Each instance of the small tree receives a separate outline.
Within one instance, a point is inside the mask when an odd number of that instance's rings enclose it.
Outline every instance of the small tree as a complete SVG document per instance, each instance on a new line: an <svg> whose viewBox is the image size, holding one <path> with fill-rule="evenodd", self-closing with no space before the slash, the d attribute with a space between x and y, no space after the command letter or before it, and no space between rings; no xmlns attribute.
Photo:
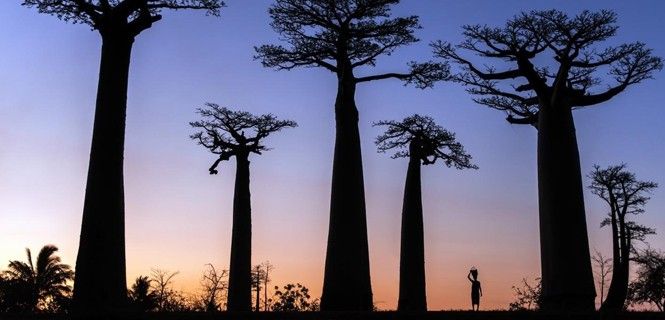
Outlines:
<svg viewBox="0 0 665 320"><path fill-rule="evenodd" d="M650 198L648 194L658 187L657 183L649 181L639 181L632 172L626 171L626 164L623 164L602 169L597 164L589 175L591 182L589 189L607 203L610 208L607 218L601 223L601 227L610 225L612 233L613 263L612 277L607 296L601 308L605 310L619 310L624 308L628 291L629 277L629 266L633 249L632 242L636 240L641 241L645 240L646 235L654 234L655 230L638 224L633 221L629 221L631 215L636 215L645 212L644 207Z"/></svg>
<svg viewBox="0 0 665 320"><path fill-rule="evenodd" d="M446 75L442 64L410 62L410 71L402 73L385 73L359 76L360 70L375 66L379 57L389 55L400 47L409 45L418 41L413 32L421 27L416 16L391 18L391 7L400 0L338 0L276 0L269 10L272 21L271 26L285 41L286 45L263 45L256 48L257 57L265 67L288 70L300 67L318 67L332 72L338 79L335 107L336 130L331 192L330 219L321 308L325 310L372 310L372 297L367 236L364 188L360 140L358 126L359 116L355 101L356 88L359 84L391 78L414 84L420 88L427 88Z"/></svg>
<svg viewBox="0 0 665 320"><path fill-rule="evenodd" d="M180 272L170 272L166 270L154 268L151 271L151 275L150 282L153 287L153 292L155 292L157 305L156 310L159 311L166 311L168 308L170 298L173 294L174 290L172 289L173 279Z"/></svg>
<svg viewBox="0 0 665 320"><path fill-rule="evenodd" d="M309 293L309 289L299 283L296 284L290 284L284 285L282 290L277 286L275 286L275 293L273 297L272 311L279 312L312 311L319 311L319 303L318 298L312 301Z"/></svg>
<svg viewBox="0 0 665 320"><path fill-rule="evenodd" d="M129 303L130 307L135 310L141 312L146 312L156 310L158 303L157 295L155 291L151 289L151 284L152 280L149 279L148 276L140 276L136 278L134 283L128 293Z"/></svg>
<svg viewBox="0 0 665 320"><path fill-rule="evenodd" d="M536 278L534 284L529 283L526 278L522 278L522 286L511 286L515 294L515 300L509 304L509 311L521 311L532 310L537 311L541 309L543 302L541 278Z"/></svg>
<svg viewBox="0 0 665 320"><path fill-rule="evenodd" d="M266 277L265 270L264 271L261 264L260 264L252 267L251 277L252 281L252 290L255 291L255 296L254 300L255 304L254 311L259 313L260 305L260 294L262 289L264 289L263 284L264 286L264 278Z"/></svg>
<svg viewBox="0 0 665 320"><path fill-rule="evenodd" d="M638 254L633 260L638 264L637 275L635 279L629 286L629 302L634 305L647 303L655 305L659 311L665 311L665 254L651 249L646 249Z"/></svg>
<svg viewBox="0 0 665 320"><path fill-rule="evenodd" d="M228 278L228 270L222 270L219 273L216 268L211 264L206 264L206 269L203 274L200 283L201 283L202 291L199 301L199 308L207 312L214 312L222 310L222 305L225 293L228 288L228 281L223 279Z"/></svg>
<svg viewBox="0 0 665 320"><path fill-rule="evenodd" d="M391 158L409 158L402 212L400 270L398 311L427 311L424 255L424 238L421 187L421 165L429 165L434 164L439 160L449 167L454 167L458 169L478 169L471 162L471 156L466 153L461 143L457 142L454 134L437 125L432 118L416 114L401 121L379 121L373 125L387 127L386 132L375 139L379 152L386 152L394 149L398 150Z"/></svg>
<svg viewBox="0 0 665 320"><path fill-rule="evenodd" d="M595 273L597 277L598 288L600 289L600 293L599 300L602 304L605 296L605 288L609 279L609 276L612 272L611 266L612 260L611 258L606 258L599 250L594 250L594 254L592 256L592 260L596 267Z"/></svg>
<svg viewBox="0 0 665 320"><path fill-rule="evenodd" d="M533 125L538 131L538 181L542 282L545 309L594 311L595 291L588 244L579 154L572 111L608 101L631 86L648 79L663 66L661 59L652 55L652 50L639 42L601 48L596 45L612 38L618 29L615 12L605 10L597 12L584 11L572 17L558 10L523 12L508 21L503 27L492 27L485 25L468 25L463 27L464 41L457 46L441 41L432 44L437 56L458 66L458 72L449 78L466 86L469 93L476 96L475 102L505 112L509 123ZM476 64L459 53L458 48L479 56L484 60L493 60L486 66ZM602 85L602 72L607 72L614 81L609 81L610 86L606 90Z"/></svg>
<svg viewBox="0 0 665 320"><path fill-rule="evenodd" d="M269 150L263 143L263 139L274 133L286 128L296 127L297 123L290 120L279 120L271 114L256 116L246 112L230 110L212 103L207 103L205 107L197 110L203 119L189 124L193 127L201 130L190 137L218 157L209 169L210 174L218 174L217 167L222 161L226 161L234 156L236 160L236 174L233 207L233 219L228 298L227 307L229 311L251 311L252 306L251 287L252 283L251 274L251 215L249 155L253 153L259 155L263 152Z"/></svg>
<svg viewBox="0 0 665 320"><path fill-rule="evenodd" d="M73 279L74 274L69 265L61 263L60 257L54 254L59 250L55 245L45 245L40 251L34 262L30 250L26 248L27 262L15 260L9 262L8 269L3 272L2 294L6 311L16 312L65 311L61 304L66 302L71 296L72 289L70 283Z"/></svg>
<svg viewBox="0 0 665 320"><path fill-rule="evenodd" d="M261 264L264 272L264 276L263 280L264 284L264 311L269 311L268 294L268 283L272 281L270 277L271 272L274 270L274 265L271 264L270 261L265 261Z"/></svg>
<svg viewBox="0 0 665 320"><path fill-rule="evenodd" d="M98 31L102 39L101 57L92 142L88 170L79 248L76 264L76 281L74 289L74 308L80 313L91 313L110 312L125 305L127 292L126 285L123 163L128 80L131 51L135 38L162 18L161 11L166 10L204 10L209 14L217 16L224 3L220 0L24 0L22 5L37 8L40 13L53 15L65 21L89 25L93 29Z"/></svg>

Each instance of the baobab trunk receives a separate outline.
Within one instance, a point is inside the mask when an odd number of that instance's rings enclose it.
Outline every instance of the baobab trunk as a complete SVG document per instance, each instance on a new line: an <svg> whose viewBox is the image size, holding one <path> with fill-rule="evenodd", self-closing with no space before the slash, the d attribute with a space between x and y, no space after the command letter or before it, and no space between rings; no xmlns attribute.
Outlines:
<svg viewBox="0 0 665 320"><path fill-rule="evenodd" d="M619 216L618 223L620 228L615 236L616 222L613 226L613 250L615 254L613 258L613 267L612 276L608 292L607 297L601 307L602 311L618 311L624 309L624 305L628 294L629 276L629 256L630 252L629 239L626 234L626 229L624 217Z"/></svg>
<svg viewBox="0 0 665 320"><path fill-rule="evenodd" d="M73 304L74 311L78 313L87 313L94 312L101 314L115 311L124 307L126 299L124 208L123 164L124 142L128 75L133 37L121 34L106 33L102 35L102 51L92 140L78 254L76 262Z"/></svg>
<svg viewBox="0 0 665 320"><path fill-rule="evenodd" d="M236 161L237 165L236 172L233 208L233 218L231 250L229 277L228 299L227 304L228 311L237 312L251 312L251 218L250 187L250 179L248 154L236 154Z"/></svg>
<svg viewBox="0 0 665 320"><path fill-rule="evenodd" d="M365 203L361 150L358 126L358 113L355 103L355 82L350 68L339 77L335 107L336 125L336 134L332 180L329 229L321 306L321 310L326 311L346 310L363 311L371 311L373 307L370 274Z"/></svg>
<svg viewBox="0 0 665 320"><path fill-rule="evenodd" d="M547 310L590 311L594 310L595 291L590 260L578 147L571 108L563 106L541 105L538 124L538 176L542 280L543 308Z"/></svg>
<svg viewBox="0 0 665 320"><path fill-rule="evenodd" d="M401 237L400 273L398 311L426 311L426 284L425 280L423 218L421 187L421 160L418 155L419 143L415 140L410 143L410 157L405 185L402 214Z"/></svg>

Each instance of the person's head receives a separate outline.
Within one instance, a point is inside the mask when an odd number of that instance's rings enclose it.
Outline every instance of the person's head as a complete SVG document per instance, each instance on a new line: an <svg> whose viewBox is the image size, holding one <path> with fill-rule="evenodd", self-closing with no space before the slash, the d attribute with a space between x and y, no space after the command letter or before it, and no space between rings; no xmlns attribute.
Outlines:
<svg viewBox="0 0 665 320"><path fill-rule="evenodd" d="M478 276L478 270L474 268L472 270L471 268L471 272L470 270L472 276L474 280L477 280Z"/></svg>

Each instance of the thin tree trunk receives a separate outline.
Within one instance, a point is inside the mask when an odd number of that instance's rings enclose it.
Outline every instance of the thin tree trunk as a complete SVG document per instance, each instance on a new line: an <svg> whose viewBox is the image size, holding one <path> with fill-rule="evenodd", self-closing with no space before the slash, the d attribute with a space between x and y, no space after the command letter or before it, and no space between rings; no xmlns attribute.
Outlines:
<svg viewBox="0 0 665 320"><path fill-rule="evenodd" d="M260 304L260 287L261 281L260 274L261 268L260 270L260 265L257 265L256 270L256 284L255 282L256 288L256 297L255 308L255 312L259 312Z"/></svg>
<svg viewBox="0 0 665 320"><path fill-rule="evenodd" d="M267 292L269 276L269 266L267 263L266 268L264 282L264 311L267 312L268 310L268 303Z"/></svg>
<svg viewBox="0 0 665 320"><path fill-rule="evenodd" d="M94 312L101 314L115 311L124 307L126 303L126 281L124 212L123 160L128 76L133 38L123 34L107 34L102 37L102 49L92 142L89 163L80 239L75 271L76 281L74 285L73 310L78 313L87 313Z"/></svg>
<svg viewBox="0 0 665 320"><path fill-rule="evenodd" d="M358 311L371 311L373 307L370 273L365 204L361 149L358 126L358 113L355 103L355 83L350 67L339 78L337 97L335 105L336 125L336 135L332 179L329 228L321 307L323 311L349 310Z"/></svg>
<svg viewBox="0 0 665 320"><path fill-rule="evenodd" d="M398 311L427 311L424 253L424 234L421 188L421 161L418 155L418 146L415 140L410 144L410 157L404 191L401 232L400 276L399 289Z"/></svg>
<svg viewBox="0 0 665 320"><path fill-rule="evenodd" d="M606 311L618 311L624 309L624 305L628 294L629 276L629 259L630 249L627 237L624 217L620 214L617 222L619 225L618 231L615 235L616 226L613 226L613 247L617 247L614 258L613 271L611 281L606 300L601 306L601 310Z"/></svg>
<svg viewBox="0 0 665 320"><path fill-rule="evenodd" d="M574 124L571 109L564 106L541 106L538 125L538 174L542 281L543 306L544 310L569 311L594 311L595 291L591 266L585 213L579 155Z"/></svg>
<svg viewBox="0 0 665 320"><path fill-rule="evenodd" d="M229 276L228 300L227 303L228 311L237 312L251 312L251 214L250 191L250 178L248 154L236 154L236 161L237 165L236 172L233 208L233 218L231 252Z"/></svg>

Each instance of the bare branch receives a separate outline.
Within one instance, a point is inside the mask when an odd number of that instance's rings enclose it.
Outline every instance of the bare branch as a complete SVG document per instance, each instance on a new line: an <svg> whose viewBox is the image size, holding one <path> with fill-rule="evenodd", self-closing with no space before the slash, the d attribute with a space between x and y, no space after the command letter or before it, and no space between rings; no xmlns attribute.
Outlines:
<svg viewBox="0 0 665 320"><path fill-rule="evenodd" d="M453 166L458 169L477 169L478 167L471 163L471 156L465 152L464 147L455 138L455 134L446 130L435 123L431 117L423 116L417 114L406 118L400 122L394 121L381 121L374 123L374 126L387 126L385 133L377 137L375 142L379 152L386 152L393 149L399 149L391 158L409 157L417 159L426 165L433 164L439 159L443 161L445 165L449 167Z"/></svg>

